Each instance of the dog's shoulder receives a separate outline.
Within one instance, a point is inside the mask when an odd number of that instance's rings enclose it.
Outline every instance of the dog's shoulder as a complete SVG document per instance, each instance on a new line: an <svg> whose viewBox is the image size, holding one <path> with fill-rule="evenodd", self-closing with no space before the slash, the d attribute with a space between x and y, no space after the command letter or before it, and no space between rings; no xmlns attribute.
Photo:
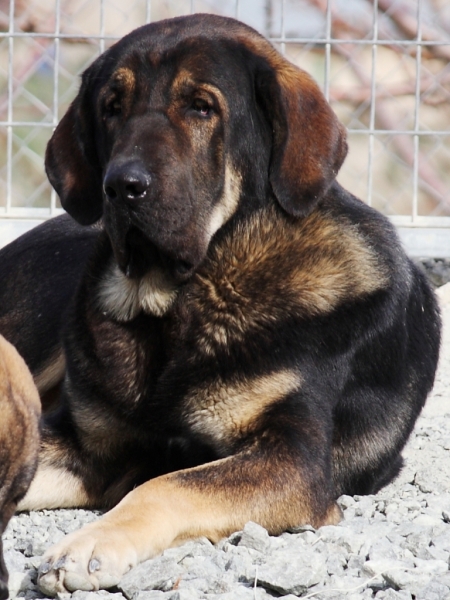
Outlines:
<svg viewBox="0 0 450 600"><path fill-rule="evenodd" d="M393 273L389 254L395 255L396 236L384 219L377 223L373 211L367 212L364 204L344 193L334 191L308 216L301 218L292 217L275 205L258 210L229 229L212 247L207 260L197 274L189 298L220 321L245 321L247 328L252 320L256 321L266 318L272 320L291 314L306 318L330 313L342 304L358 300L388 286Z"/></svg>

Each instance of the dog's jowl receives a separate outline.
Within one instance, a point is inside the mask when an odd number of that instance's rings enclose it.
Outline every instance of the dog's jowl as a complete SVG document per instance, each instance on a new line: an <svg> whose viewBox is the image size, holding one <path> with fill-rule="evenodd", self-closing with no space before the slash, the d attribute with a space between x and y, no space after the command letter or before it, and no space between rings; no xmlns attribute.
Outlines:
<svg viewBox="0 0 450 600"><path fill-rule="evenodd" d="M20 508L31 509L73 506L111 508L102 519L69 536L45 554L39 583L46 594L113 586L129 568L169 547L200 535L216 541L253 519L275 534L300 523L333 524L341 519L336 499L342 494L373 494L397 475L402 465L401 452L433 383L438 354L440 321L434 296L421 272L406 258L390 221L342 189L335 178L347 152L345 131L312 79L280 55L255 31L236 21L210 15L195 15L147 25L129 34L103 54L84 73L80 91L49 142L45 169L66 210L79 224L65 217L46 223L18 241L0 259L4 286L28 308L27 324L20 335L10 327L10 340L28 349L26 359L42 390L59 407L45 417L38 472ZM19 277L16 263L39 260L49 277ZM7 331L11 311L3 310L0 319ZM32 301L38 289L53 301ZM38 260L21 250L32 245Z"/></svg>

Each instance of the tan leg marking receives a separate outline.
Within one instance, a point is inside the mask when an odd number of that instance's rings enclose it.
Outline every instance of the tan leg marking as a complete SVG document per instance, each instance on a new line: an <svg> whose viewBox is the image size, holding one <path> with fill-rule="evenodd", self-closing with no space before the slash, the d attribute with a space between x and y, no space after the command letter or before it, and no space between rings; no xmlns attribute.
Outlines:
<svg viewBox="0 0 450 600"><path fill-rule="evenodd" d="M265 409L301 387L301 378L299 374L289 370L283 370L266 375L244 379L236 382L223 380L219 378L198 388L186 398L188 408L186 419L193 431L200 434L220 452L227 453L230 443L249 432Z"/></svg>
<svg viewBox="0 0 450 600"><path fill-rule="evenodd" d="M155 556L167 548L204 535L214 542L242 528L248 520L258 521L274 533L279 533L290 526L311 520L311 500L298 475L293 486L290 478L276 491L276 484L266 473L271 470L279 476L283 469L288 477L296 475L290 465L267 465L265 459L255 464L256 473L250 473L252 463L237 463L234 456L206 465L157 478L142 485L131 492L114 508L101 519L68 536L44 555L39 577L39 584L43 592L50 595L75 589L92 590L111 587L118 583L123 574L140 562ZM314 522L314 526L336 523L339 518L339 509L332 504L322 517Z"/></svg>

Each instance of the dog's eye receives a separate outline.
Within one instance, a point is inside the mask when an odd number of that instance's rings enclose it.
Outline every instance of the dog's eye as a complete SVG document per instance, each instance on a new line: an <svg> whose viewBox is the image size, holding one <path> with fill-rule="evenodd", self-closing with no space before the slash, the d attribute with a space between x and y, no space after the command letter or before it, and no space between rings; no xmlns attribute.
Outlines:
<svg viewBox="0 0 450 600"><path fill-rule="evenodd" d="M107 118L116 116L121 114L122 108L120 100L116 99L106 105L105 110L105 117Z"/></svg>
<svg viewBox="0 0 450 600"><path fill-rule="evenodd" d="M202 99L198 98L192 102L192 108L196 113L202 117L207 117L211 115L213 111L213 109L211 105L206 101Z"/></svg>

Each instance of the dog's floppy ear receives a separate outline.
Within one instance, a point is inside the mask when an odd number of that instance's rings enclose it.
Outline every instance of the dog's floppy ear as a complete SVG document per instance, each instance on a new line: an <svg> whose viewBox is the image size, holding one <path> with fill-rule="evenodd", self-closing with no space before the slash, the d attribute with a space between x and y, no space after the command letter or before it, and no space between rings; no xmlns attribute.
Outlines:
<svg viewBox="0 0 450 600"><path fill-rule="evenodd" d="M102 213L102 191L101 172L95 147L94 126L91 122L93 109L89 104L88 94L89 78L89 68L83 76L83 80L79 93L60 122L47 146L45 161L46 172L50 182L60 197L61 203L65 210L82 225L92 224L100 218Z"/></svg>
<svg viewBox="0 0 450 600"><path fill-rule="evenodd" d="M273 146L269 177L274 194L283 208L290 214L297 216L307 215L325 193L335 178L347 152L346 135L344 127L338 120L316 83L307 73L293 65L273 51L269 68L259 72L256 84L258 98L271 125L273 133Z"/></svg>

